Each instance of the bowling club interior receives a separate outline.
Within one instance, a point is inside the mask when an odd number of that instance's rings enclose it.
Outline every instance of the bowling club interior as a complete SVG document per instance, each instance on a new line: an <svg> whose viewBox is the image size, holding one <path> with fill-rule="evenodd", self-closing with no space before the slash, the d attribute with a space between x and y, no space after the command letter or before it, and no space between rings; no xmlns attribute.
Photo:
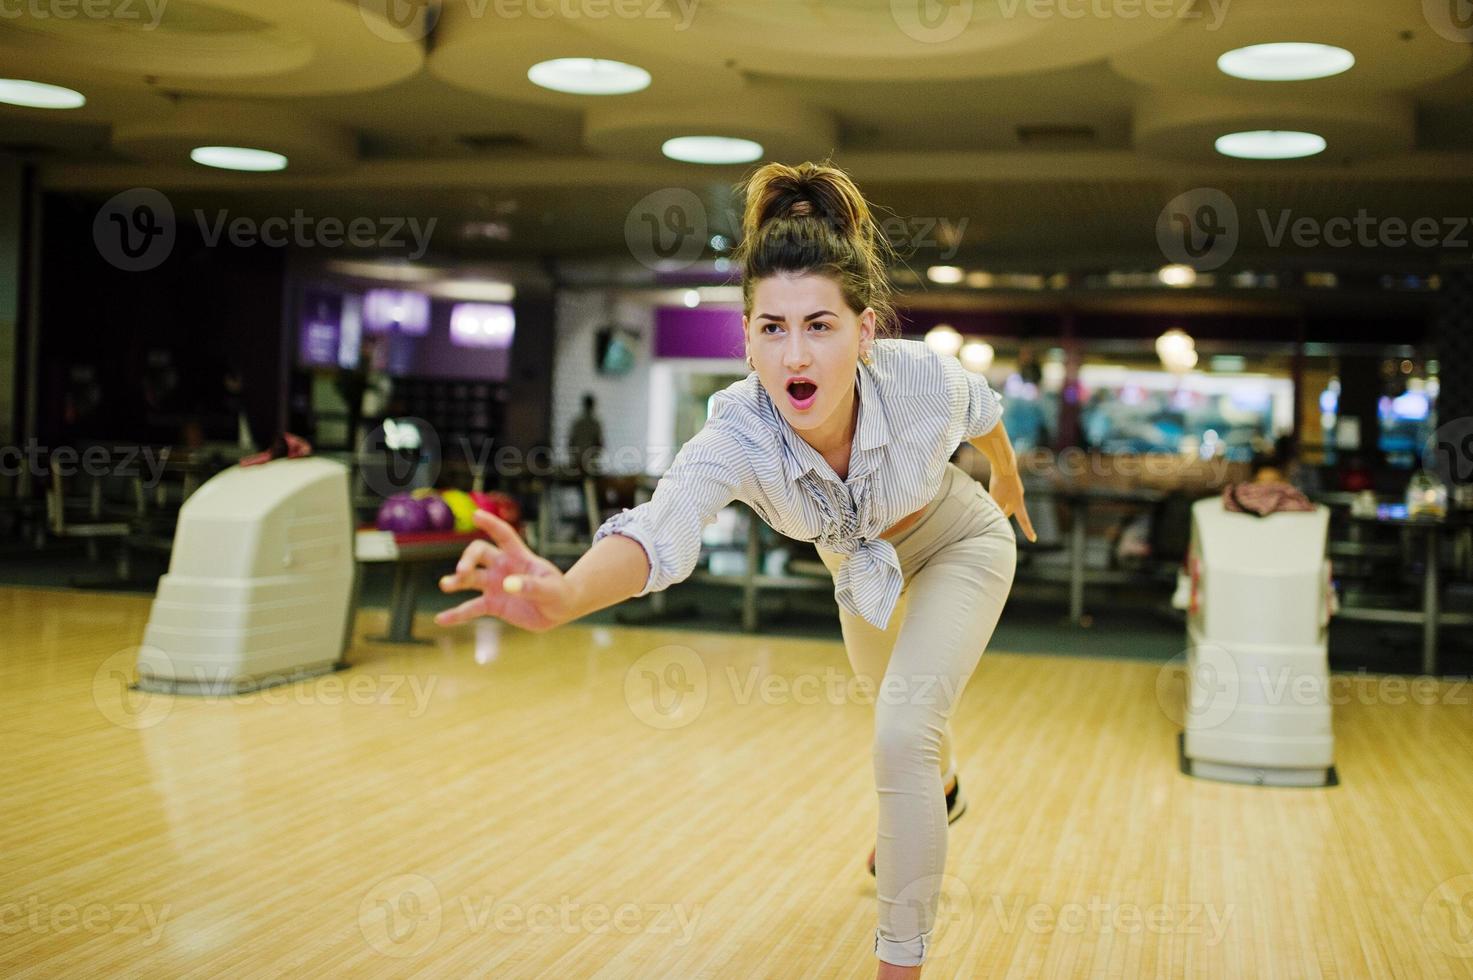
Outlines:
<svg viewBox="0 0 1473 980"><path fill-rule="evenodd" d="M0 685L8 761L0 815L0 972L8 975L853 976L869 972L873 879L853 873L874 836L867 736L873 710L850 686L832 581L813 544L780 536L738 501L715 515L690 578L547 632L432 620L468 597L438 588L490 510L563 570L579 560L603 521L648 499L721 390L743 379L740 184L760 164L829 161L856 180L891 244L900 334L984 377L1001 398L1037 540L1019 534L1014 590L954 718L974 817L952 829L953 914L927 971L938 976L1473 976L1473 858L1465 820L1473 795L1473 372L1473 17L1443 0L1018 0L1014 3L442 0L30 0L0 20ZM527 910L571 897L588 908L645 910L638 928L537 929ZM1099 895L1115 912L1167 908L1163 929L1060 925ZM645 679L698 678L702 709L672 721ZM985 485L990 463L964 441L951 460ZM656 905L687 913L688 931L653 928ZM493 904L522 924L491 926L466 910ZM999 914L1017 898L1051 924ZM419 908L407 932L383 912Z"/></svg>

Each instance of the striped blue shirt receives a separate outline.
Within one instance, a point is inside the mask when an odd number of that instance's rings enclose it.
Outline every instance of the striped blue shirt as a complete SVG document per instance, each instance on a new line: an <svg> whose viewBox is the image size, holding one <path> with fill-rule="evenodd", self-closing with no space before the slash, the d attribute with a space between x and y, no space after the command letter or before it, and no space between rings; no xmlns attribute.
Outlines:
<svg viewBox="0 0 1473 980"><path fill-rule="evenodd" d="M609 518L594 534L594 543L615 532L636 540L649 556L650 574L640 596L688 578L699 559L701 531L731 501L740 500L778 532L844 556L834 583L838 604L879 628L885 628L904 584L896 548L879 536L898 521L925 506L939 489L943 468L961 442L988 433L1002 417L1002 402L982 377L917 341L882 339L873 344L871 364L857 366L859 409L846 480L840 480L832 467L782 417L755 373L712 396L708 422L677 454L648 501Z"/></svg>

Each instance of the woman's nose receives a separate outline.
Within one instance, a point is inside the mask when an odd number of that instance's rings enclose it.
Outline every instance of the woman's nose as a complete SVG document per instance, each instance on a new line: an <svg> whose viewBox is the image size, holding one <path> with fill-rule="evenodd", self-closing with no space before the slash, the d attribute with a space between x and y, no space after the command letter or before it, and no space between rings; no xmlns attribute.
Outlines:
<svg viewBox="0 0 1473 980"><path fill-rule="evenodd" d="M807 345L800 339L795 339L787 344L784 350L784 365L790 370L795 370L807 366L810 360Z"/></svg>

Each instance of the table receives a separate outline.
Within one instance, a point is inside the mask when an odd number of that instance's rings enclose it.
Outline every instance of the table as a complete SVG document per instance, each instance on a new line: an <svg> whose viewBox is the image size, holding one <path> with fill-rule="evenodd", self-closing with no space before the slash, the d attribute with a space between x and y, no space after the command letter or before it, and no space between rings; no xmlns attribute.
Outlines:
<svg viewBox="0 0 1473 980"><path fill-rule="evenodd" d="M1377 515L1350 514L1351 520L1366 526L1386 526L1420 530L1425 543L1425 554L1421 609L1416 611L1365 607L1342 607L1338 614L1342 618L1354 620L1420 624L1423 633L1421 670L1426 675L1435 675L1437 671L1438 649L1438 628L1444 624L1473 625L1473 615L1465 613L1444 613L1440 607L1440 580L1439 567L1441 535L1444 530L1460 530L1473 525L1473 515L1455 513L1443 518L1382 517Z"/></svg>
<svg viewBox="0 0 1473 980"><path fill-rule="evenodd" d="M1063 499L1070 515L1069 550L1069 620L1076 625L1084 625L1084 593L1087 580L1085 562L1089 508L1092 503L1120 503L1142 505L1154 505L1165 499L1166 492L1147 488L1076 488L1049 486L1029 486L1026 491L1030 498L1053 497ZM1095 581L1129 581L1129 576L1106 576L1095 573Z"/></svg>
<svg viewBox="0 0 1473 980"><path fill-rule="evenodd" d="M413 636L413 622L417 604L418 588L415 573L418 567L427 563L451 562L458 559L468 544L477 539L489 540L481 532L428 532L399 534L364 527L355 534L355 574L349 623L356 620L361 594L361 564L395 562L395 571L390 601L388 631L384 636L369 638L374 642L405 644L426 644L432 641Z"/></svg>
<svg viewBox="0 0 1473 980"><path fill-rule="evenodd" d="M574 469L566 469L540 476L538 492L540 499L537 527L536 553L550 559L558 557L579 557L591 547L592 537L602 522L596 474ZM566 542L552 541L552 533L556 520L555 494L558 487L577 485L582 493L589 538Z"/></svg>
<svg viewBox="0 0 1473 980"><path fill-rule="evenodd" d="M760 517L742 504L738 504L749 511L744 570L739 574L720 574L700 569L690 576L691 581L738 586L742 592L742 625L745 632L756 632L759 624L757 602L759 590L766 589L832 591L833 578L801 575L769 575L759 572L762 562L760 536L763 523Z"/></svg>
<svg viewBox="0 0 1473 980"><path fill-rule="evenodd" d="M739 507L749 512L744 550L744 569L738 573L718 573L698 567L685 581L740 588L742 598L741 609L742 630L756 633L759 627L758 598L762 590L799 591L833 591L833 581L824 566L822 575L798 574L770 575L761 572L763 554L760 537L764 521L741 502L733 502L729 507ZM690 609L671 610L668 597L670 589L649 593L648 615L621 614L621 621L641 624L679 614L684 616Z"/></svg>

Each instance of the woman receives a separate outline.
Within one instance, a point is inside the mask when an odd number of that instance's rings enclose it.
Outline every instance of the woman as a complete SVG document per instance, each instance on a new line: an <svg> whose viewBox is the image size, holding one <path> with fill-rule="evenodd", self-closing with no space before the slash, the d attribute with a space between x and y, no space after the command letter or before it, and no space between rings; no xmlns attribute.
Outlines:
<svg viewBox="0 0 1473 980"><path fill-rule="evenodd" d="M509 526L484 513L476 519L495 541L470 544L443 590L476 589L484 594L436 617L444 625L488 614L532 630L546 630L636 595L666 588L690 575L699 556L701 528L737 498L784 535L814 542L833 576L850 665L877 691L873 762L879 801L878 844L869 864L876 875L879 916L875 947L881 978L918 976L933 930L946 854L948 822L963 810L947 721L991 634L1011 586L1017 550L1009 515L1033 538L1012 446L1000 424L1001 402L981 377L916 342L878 338L895 324L887 273L888 248L860 192L842 170L806 163L796 168L768 163L747 179L742 243L736 256L743 269L745 347L752 374L713 397L709 421L679 452L648 502L612 517L600 527L589 550L566 574L528 550ZM972 441L992 462L990 493L948 461L963 438Z"/></svg>

